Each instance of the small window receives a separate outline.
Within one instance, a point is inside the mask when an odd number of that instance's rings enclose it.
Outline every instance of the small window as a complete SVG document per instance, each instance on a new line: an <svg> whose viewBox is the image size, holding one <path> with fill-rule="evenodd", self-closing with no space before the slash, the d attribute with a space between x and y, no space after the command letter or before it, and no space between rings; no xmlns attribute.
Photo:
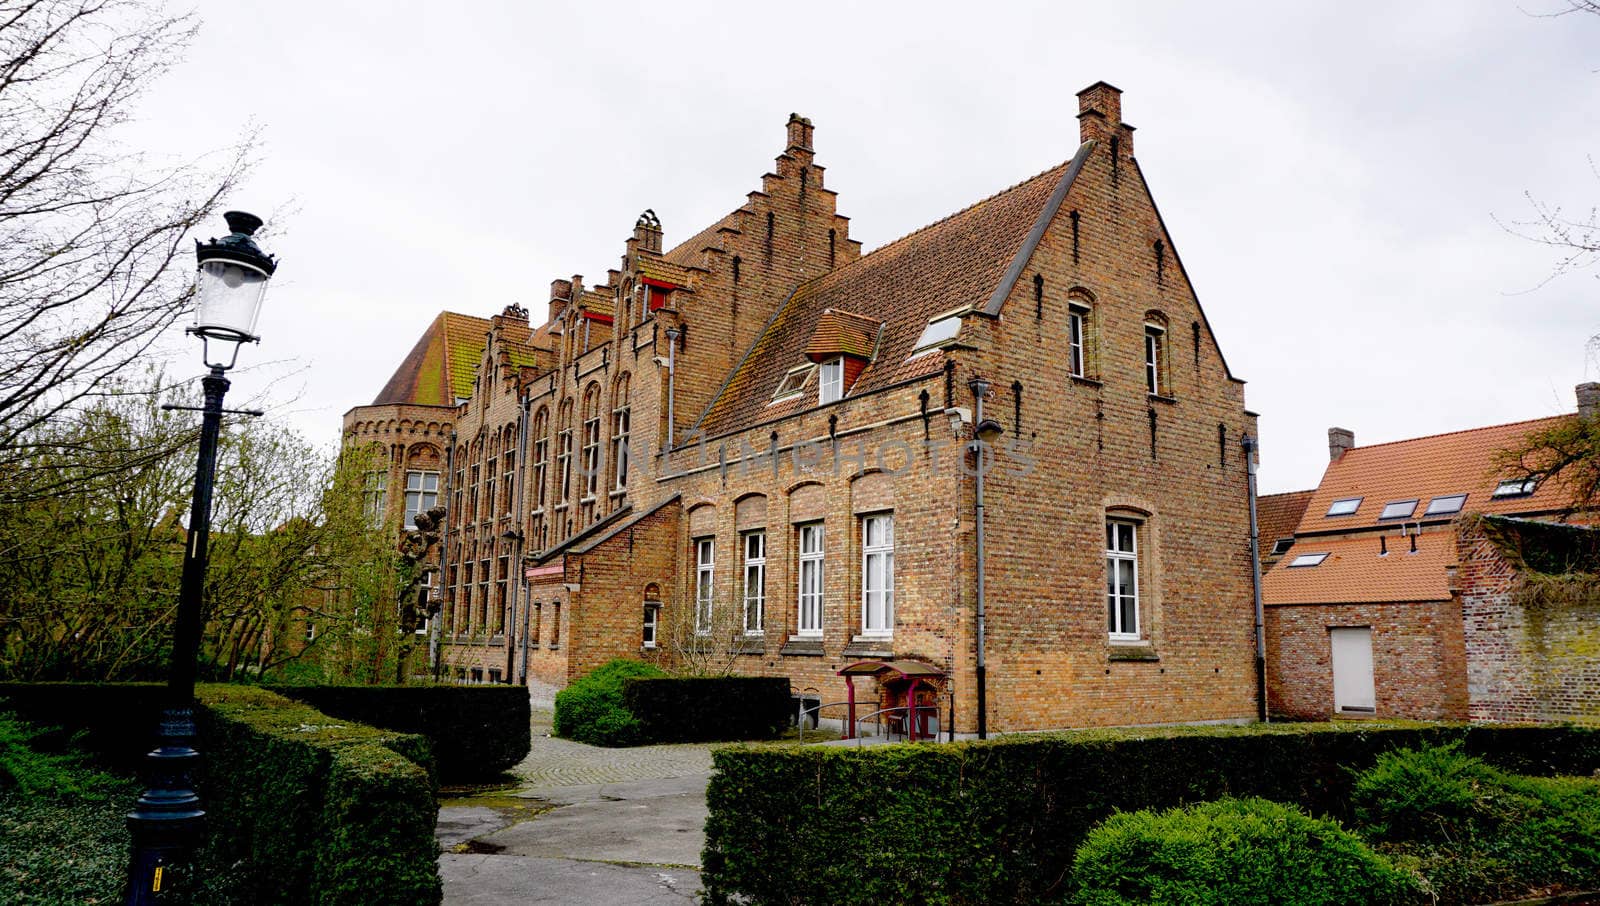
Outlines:
<svg viewBox="0 0 1600 906"><path fill-rule="evenodd" d="M926 351L930 348L954 339L958 334L962 324L961 315L949 315L931 320L920 336L914 348L916 352Z"/></svg>
<svg viewBox="0 0 1600 906"><path fill-rule="evenodd" d="M1380 520L1404 519L1411 517L1419 500L1415 499L1393 501L1386 504L1380 515Z"/></svg>
<svg viewBox="0 0 1600 906"><path fill-rule="evenodd" d="M1165 331L1157 325L1147 324L1145 330L1145 368L1148 394L1156 396L1164 395L1167 389L1162 382L1165 351Z"/></svg>
<svg viewBox="0 0 1600 906"><path fill-rule="evenodd" d="M842 398L844 377L843 358L836 358L830 361L822 363L820 369L818 399L818 405L824 405L834 402Z"/></svg>
<svg viewBox="0 0 1600 906"><path fill-rule="evenodd" d="M646 649L655 649L657 645L659 618L661 606L660 602L654 601L648 601L644 603L643 613L642 636L642 647Z"/></svg>
<svg viewBox="0 0 1600 906"><path fill-rule="evenodd" d="M1275 542L1271 552L1271 556L1281 556L1287 553L1294 543L1294 539L1292 537L1279 539Z"/></svg>
<svg viewBox="0 0 1600 906"><path fill-rule="evenodd" d="M1354 514L1358 509L1364 498L1358 497L1340 499L1333 501L1325 515L1327 517L1341 516Z"/></svg>
<svg viewBox="0 0 1600 906"><path fill-rule="evenodd" d="M1299 568L1314 567L1319 565L1325 561L1329 555L1328 553L1309 553L1300 555L1295 558L1288 564L1289 568Z"/></svg>
<svg viewBox="0 0 1600 906"><path fill-rule="evenodd" d="M789 370L781 380L773 397L773 402L788 399L800 394L815 369L815 365L805 364Z"/></svg>
<svg viewBox="0 0 1600 906"><path fill-rule="evenodd" d="M1088 310L1075 305L1069 308L1068 322L1069 330L1069 369L1072 376L1081 378L1086 376L1084 346L1085 322L1088 314Z"/></svg>
<svg viewBox="0 0 1600 906"><path fill-rule="evenodd" d="M1457 513L1462 510L1468 495L1464 494L1433 497L1425 510L1424 515L1440 515Z"/></svg>
<svg viewBox="0 0 1600 906"><path fill-rule="evenodd" d="M1533 494L1537 488L1538 482L1533 477L1524 479L1509 479L1500 481L1492 495L1493 498L1506 498L1527 496Z"/></svg>

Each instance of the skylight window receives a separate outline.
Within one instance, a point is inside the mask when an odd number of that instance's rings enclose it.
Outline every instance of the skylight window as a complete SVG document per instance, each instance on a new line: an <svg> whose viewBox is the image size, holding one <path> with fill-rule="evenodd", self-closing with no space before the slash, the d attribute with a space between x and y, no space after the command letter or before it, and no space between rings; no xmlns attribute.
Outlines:
<svg viewBox="0 0 1600 906"><path fill-rule="evenodd" d="M1393 501L1386 504L1380 516L1380 520L1388 520L1409 518L1414 512L1419 499L1410 499L1408 500Z"/></svg>
<svg viewBox="0 0 1600 906"><path fill-rule="evenodd" d="M1493 498L1505 498L1527 496L1532 494L1537 488L1538 480L1531 478L1524 479L1509 479L1500 481L1492 495Z"/></svg>
<svg viewBox="0 0 1600 906"><path fill-rule="evenodd" d="M814 369L814 365L806 364L792 369L786 373L780 382L773 398L774 403L798 395L802 392Z"/></svg>
<svg viewBox="0 0 1600 906"><path fill-rule="evenodd" d="M1423 514L1430 516L1451 514L1460 512L1463 508L1468 495L1464 494L1441 496L1432 498Z"/></svg>
<svg viewBox="0 0 1600 906"><path fill-rule="evenodd" d="M1340 499L1333 501L1325 515L1327 517L1350 515L1356 512L1364 498L1357 497Z"/></svg>
<svg viewBox="0 0 1600 906"><path fill-rule="evenodd" d="M962 323L960 314L951 314L931 320L920 336L914 348L918 353L956 338Z"/></svg>
<svg viewBox="0 0 1600 906"><path fill-rule="evenodd" d="M1318 566L1328 558L1329 554L1325 553L1309 553L1300 555L1295 558L1288 565L1289 568L1305 568Z"/></svg>
<svg viewBox="0 0 1600 906"><path fill-rule="evenodd" d="M1276 540L1271 552L1271 556L1281 556L1287 553L1294 543L1294 539L1291 537Z"/></svg>

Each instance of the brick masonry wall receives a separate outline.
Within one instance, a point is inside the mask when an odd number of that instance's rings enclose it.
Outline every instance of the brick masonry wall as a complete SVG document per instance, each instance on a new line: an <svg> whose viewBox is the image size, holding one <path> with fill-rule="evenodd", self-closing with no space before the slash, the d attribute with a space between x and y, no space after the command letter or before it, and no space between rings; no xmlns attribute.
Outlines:
<svg viewBox="0 0 1600 906"><path fill-rule="evenodd" d="M1328 605L1278 605L1265 608L1269 658L1269 709L1273 716L1295 719L1322 720L1335 716L1329 628L1371 626L1376 710L1372 717L1412 719L1463 719L1467 717L1461 606L1455 601Z"/></svg>
<svg viewBox="0 0 1600 906"><path fill-rule="evenodd" d="M1501 721L1600 720L1600 608L1541 604L1527 608L1518 602L1519 574L1478 529L1467 524L1458 537L1458 568L1465 636L1466 679L1472 719Z"/></svg>

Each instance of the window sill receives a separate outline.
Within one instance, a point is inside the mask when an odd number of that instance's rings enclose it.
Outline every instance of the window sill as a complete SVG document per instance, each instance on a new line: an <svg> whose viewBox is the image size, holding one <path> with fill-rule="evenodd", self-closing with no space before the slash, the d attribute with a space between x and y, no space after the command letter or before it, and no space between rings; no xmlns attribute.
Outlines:
<svg viewBox="0 0 1600 906"><path fill-rule="evenodd" d="M608 496L612 499L619 499L625 496L628 490L624 487L615 489L609 492Z"/></svg>
<svg viewBox="0 0 1600 906"><path fill-rule="evenodd" d="M1071 380L1075 383L1096 388L1100 388L1104 386L1104 382L1098 379L1085 376L1076 375L1072 375Z"/></svg>
<svg viewBox="0 0 1600 906"><path fill-rule="evenodd" d="M1176 404L1177 400L1174 396L1156 393L1147 394L1148 401L1153 402L1157 402L1169 405Z"/></svg>
<svg viewBox="0 0 1600 906"><path fill-rule="evenodd" d="M783 655L820 657L824 655L823 641L820 637L810 638L792 637L781 647L779 653Z"/></svg>
<svg viewBox="0 0 1600 906"><path fill-rule="evenodd" d="M558 643L552 643L548 645L547 644L546 648L553 651L561 649L561 645Z"/></svg>
<svg viewBox="0 0 1600 906"><path fill-rule="evenodd" d="M759 636L749 637L748 636L738 641L735 653L741 655L760 655L765 653L765 641L763 637Z"/></svg>
<svg viewBox="0 0 1600 906"><path fill-rule="evenodd" d="M844 658L868 658L889 659L893 657L892 644L892 639L875 637L867 638L855 637L842 653Z"/></svg>
<svg viewBox="0 0 1600 906"><path fill-rule="evenodd" d="M1158 662L1160 658L1153 644L1147 641L1111 641L1107 654L1108 662Z"/></svg>

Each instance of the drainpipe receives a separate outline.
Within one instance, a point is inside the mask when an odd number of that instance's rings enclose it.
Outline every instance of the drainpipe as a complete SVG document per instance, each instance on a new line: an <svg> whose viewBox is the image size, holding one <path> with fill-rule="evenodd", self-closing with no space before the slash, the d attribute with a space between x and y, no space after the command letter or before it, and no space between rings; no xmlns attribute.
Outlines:
<svg viewBox="0 0 1600 906"><path fill-rule="evenodd" d="M430 622L429 643L429 660L430 670L436 682L440 675L440 642L445 615L443 602L438 613ZM454 514L447 506L445 519L441 530L439 583L438 590L442 603L445 596L449 564L449 524ZM453 430L449 436L445 459L446 479L445 486L447 495L453 490L451 484L454 478L453 459L456 435ZM450 498L446 496L447 504Z"/></svg>
<svg viewBox="0 0 1600 906"><path fill-rule="evenodd" d="M986 421L983 415L983 402L989 390L989 382L981 378L974 378L968 383L975 399L973 440L972 445L975 454L976 590L976 654L975 675L978 734L979 739L987 739L986 655L985 520L985 452L987 445L985 434L992 431L997 437L999 426Z"/></svg>
<svg viewBox="0 0 1600 906"><path fill-rule="evenodd" d="M667 410L668 420L666 446L668 453L675 448L674 433L675 424L674 417L675 373L675 350L680 333L678 327L669 327L665 332L668 339L668 350L667 365L669 382L667 400Z"/></svg>
<svg viewBox="0 0 1600 906"><path fill-rule="evenodd" d="M524 545L522 496L524 492L526 468L525 461L531 397L524 396L522 406L519 411L518 440L513 496L515 502L512 527L505 533L513 545L511 556L512 567L516 572L516 580L512 587L512 609L507 630L511 636L508 640L505 681L508 685L514 681L517 647L526 637L518 634L518 617L519 607L525 611L527 595L521 560Z"/></svg>
<svg viewBox="0 0 1600 906"><path fill-rule="evenodd" d="M1258 448L1256 440L1246 433L1240 440L1247 466L1247 491L1249 514L1249 534L1255 626L1256 658L1256 674L1258 698L1258 719L1263 722L1269 722L1267 703L1266 674L1266 655L1264 629L1264 612L1261 591L1261 578L1259 548L1259 532L1257 512L1257 473L1256 452Z"/></svg>

